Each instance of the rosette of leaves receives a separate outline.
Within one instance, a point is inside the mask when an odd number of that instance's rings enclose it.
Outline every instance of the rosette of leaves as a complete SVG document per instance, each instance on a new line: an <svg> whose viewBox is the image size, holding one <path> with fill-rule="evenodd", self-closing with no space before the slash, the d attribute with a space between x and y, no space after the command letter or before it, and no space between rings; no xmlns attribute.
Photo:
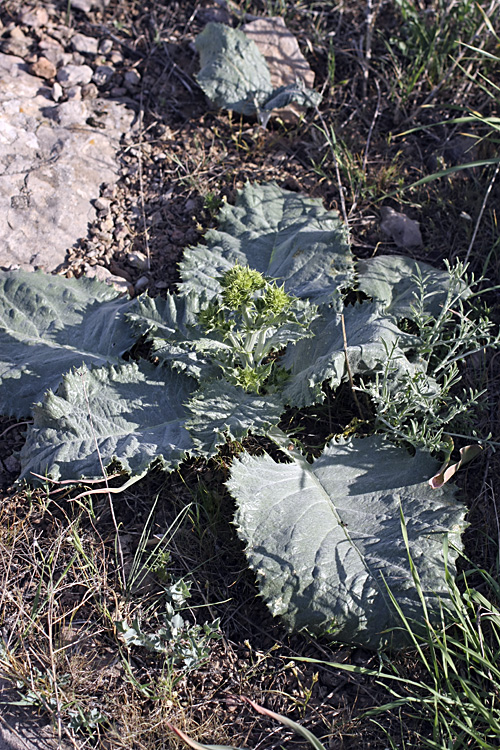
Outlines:
<svg viewBox="0 0 500 750"><path fill-rule="evenodd" d="M419 369L419 335L401 330L420 300L419 316L429 322L436 306L448 306L449 275L434 272L427 297L424 285L409 280L409 266L424 278L427 268L407 259L366 261L360 269L359 286L366 298L346 306L343 293L355 289L354 264L345 232L335 212L326 211L318 201L269 185L248 185L238 194L235 205L221 208L218 230L209 230L202 245L186 250L179 294L153 299L145 295L131 302L100 282L17 272L0 273L0 406L6 415L33 418L21 456L22 476L31 480L35 474L73 480L99 477L111 463L138 477L155 463L170 471L191 454L211 456L226 439L242 440L249 432L277 439L276 427L288 407L302 407L322 401L325 382L334 390L343 381L360 375L370 377L384 371L390 352L392 384ZM377 437L329 444L313 465L294 453L289 464L277 464L269 458L244 457L234 463L230 487L238 502L237 525L268 605L293 627L332 632L338 639L370 645L397 644L397 636L389 633L394 624L394 603L417 621L423 616L412 590L412 557L432 613L445 588L443 542L449 532L458 549L464 511L448 486L434 491L424 481L437 472L433 459L418 450L414 458ZM401 513L406 519L406 541L398 525ZM452 571L455 552L450 550L448 563Z"/></svg>
<svg viewBox="0 0 500 750"><path fill-rule="evenodd" d="M244 32L219 23L208 23L194 41L200 56L200 71L195 78L203 91L215 106L248 115L259 114L265 123L266 117L273 109L283 108L293 101L302 106L317 106L321 100L321 95L300 83L281 86L274 90L268 65L257 45Z"/></svg>
<svg viewBox="0 0 500 750"><path fill-rule="evenodd" d="M289 374L282 366L280 354L289 344L310 335L310 323L317 314L316 307L307 300L301 300L291 296L275 281L267 281L258 270L236 264L216 280L222 292L208 300L204 294L197 296L193 291L185 297L163 300L139 299L136 311L128 315L140 333L145 333L156 358L177 371L196 377L200 385L186 404L189 415L186 425L192 437L194 450L205 455L212 455L226 439L241 439L250 431L262 433L278 423L286 405L282 395L282 387ZM178 325L174 325L175 309L181 319Z"/></svg>
<svg viewBox="0 0 500 750"><path fill-rule="evenodd" d="M334 389L350 374L375 372L385 363L388 347L397 352L401 372L416 367L408 358L416 338L400 331L388 297L392 288L397 297L399 280L383 288L382 300L344 307L342 291L354 285L354 265L345 232L335 212L326 211L319 202L271 185L245 185L234 205L221 208L218 230L208 231L205 244L187 250L182 266L181 294L153 299L145 295L132 302L97 281L7 271L0 278L0 403L5 414L20 417L34 416L21 457L23 478L34 473L68 479L101 477L103 467L114 461L130 474L141 475L155 460L168 471L190 454L212 455L227 438L240 440L251 431L262 435L278 423L287 406L302 407L322 400L325 381ZM129 357L137 341L149 347L149 361ZM365 273L365 287L375 300L378 287L366 285L371 275Z"/></svg>

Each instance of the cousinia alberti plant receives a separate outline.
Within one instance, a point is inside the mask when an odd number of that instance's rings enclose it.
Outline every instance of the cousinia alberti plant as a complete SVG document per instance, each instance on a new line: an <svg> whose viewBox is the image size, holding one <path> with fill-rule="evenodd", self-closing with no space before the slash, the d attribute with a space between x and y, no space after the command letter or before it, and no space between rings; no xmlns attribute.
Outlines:
<svg viewBox="0 0 500 750"><path fill-rule="evenodd" d="M375 428L365 437L334 437L312 463L279 427L286 412L323 403L345 381L384 384L383 399L372 401L372 425L377 425L377 408L409 381L429 401L444 394L437 384L436 356L447 352L435 346L432 357L424 357L433 321L441 321L454 276L403 256L378 257L355 263L346 232L336 212L326 211L321 202L271 185L247 185L239 192L235 205L222 205L217 229L209 229L202 244L185 250L178 293L154 298L143 295L132 301L94 280L11 272L0 274L0 408L6 415L32 419L21 455L21 477L27 481L101 479L103 465L139 478L152 466L171 471L189 456L212 457L229 441L242 442L248 434L273 440L283 459L240 453L233 459L228 487L237 504L235 522L263 596L274 615L280 615L291 628L327 633L339 641L359 643L372 648L400 646L407 642L392 600L418 628L425 615L416 592L407 550L419 575L429 617L438 617L460 547L466 509L449 483L433 490L428 481L441 467L424 442L410 454L381 410L388 429ZM448 315L443 341L456 358L471 350L462 346L459 330ZM468 284L453 291L468 316ZM482 347L496 343L487 330L480 341ZM449 413L445 431L453 431L453 409ZM442 552L445 539L450 547L446 563ZM406 538L401 534L401 518L405 519Z"/></svg>

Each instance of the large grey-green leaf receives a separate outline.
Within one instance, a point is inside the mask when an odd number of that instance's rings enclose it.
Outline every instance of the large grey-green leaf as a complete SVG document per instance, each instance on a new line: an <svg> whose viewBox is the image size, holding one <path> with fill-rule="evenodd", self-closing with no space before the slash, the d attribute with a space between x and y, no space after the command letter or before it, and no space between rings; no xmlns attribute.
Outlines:
<svg viewBox="0 0 500 750"><path fill-rule="evenodd" d="M353 277L353 261L345 231L336 212L325 210L320 201L281 188L274 184L260 185L247 184L238 194L235 206L225 204L219 215L219 230L209 230L205 237L206 244L187 249L180 267L183 281L179 288L183 294L193 290L213 296L222 290L217 278L237 263L254 268L266 276L275 278L285 283L286 292L301 298L308 298L314 303L329 302L340 299L340 289L349 285Z"/></svg>
<svg viewBox="0 0 500 750"><path fill-rule="evenodd" d="M26 443L21 452L22 476L29 479L31 471L54 478L70 479L102 477L100 459L106 467L114 458L118 460L124 470L132 474L140 474L158 458L167 469L177 466L192 446L192 441L184 425L187 413L183 405L189 398L195 384L193 380L175 372L141 361L139 365L133 363L90 370L85 366L67 374L56 394L48 392L43 402L34 408L34 423L29 429Z"/></svg>
<svg viewBox="0 0 500 750"><path fill-rule="evenodd" d="M90 279L68 279L58 276L16 271L12 272L0 272L0 413L19 417L28 416L34 403L41 400L47 389L56 389L64 372L83 363L98 365L121 362L121 356L136 340L123 317L131 302L103 283Z"/></svg>
<svg viewBox="0 0 500 750"><path fill-rule="evenodd" d="M376 436L329 444L321 457L311 464L298 455L288 464L278 464L268 456L254 457L247 454L234 461L228 486L238 505L235 520L251 566L256 572L261 593L273 614L282 616L290 628L330 633L336 640L373 647L403 645L403 631L387 632L399 622L391 603L386 583L408 619L423 623L422 607L413 580L400 523L400 510L406 519L410 553L417 570L430 611L435 613L438 597L448 598L443 543L446 535L460 549L460 535L464 528L465 506L454 499L454 487L432 490L427 482L439 465L427 454L419 451L414 457ZM452 573L457 551L450 545L448 564Z"/></svg>
<svg viewBox="0 0 500 750"><path fill-rule="evenodd" d="M439 270L425 263L417 261L405 256L380 256L372 258L359 260L357 266L359 274L358 288L373 299L379 301L385 312L399 319L404 317L413 318L412 306L417 302L418 286L415 279L419 275L426 285L425 311L437 317L441 311L442 306L446 299L450 281L450 273Z"/></svg>
<svg viewBox="0 0 500 750"><path fill-rule="evenodd" d="M217 107L229 109L248 115L254 114L274 92L267 63L256 44L241 31L219 23L208 23L194 41L200 56L201 70L195 78L206 95Z"/></svg>
<svg viewBox="0 0 500 750"><path fill-rule="evenodd" d="M263 434L269 426L277 424L283 411L283 405L277 395L259 395L246 392L241 388L219 380L208 383L196 392L188 405L192 416L186 423L197 451L205 455L212 455L217 452L218 447L228 439L241 440L250 432Z"/></svg>
<svg viewBox="0 0 500 750"><path fill-rule="evenodd" d="M165 298L158 297L152 298L146 295L142 295L133 301L126 315L127 320L133 325L134 329L138 335L146 335L152 342L156 339L178 341L191 340L200 334L196 329L200 307L200 300L198 294L189 294L182 297L168 293Z"/></svg>
<svg viewBox="0 0 500 750"><path fill-rule="evenodd" d="M191 293L183 297L168 294L165 298L151 298L145 295L136 299L126 317L138 335L146 335L146 339L151 345L151 353L158 362L166 364L199 380L203 378L215 378L219 370L205 353L209 348L208 342L204 347L204 339L198 326L198 314L201 302L198 294ZM212 345L222 347L222 343L216 342Z"/></svg>
<svg viewBox="0 0 500 750"><path fill-rule="evenodd" d="M284 387L283 398L288 405L303 407L324 400L322 385L326 381L334 390L348 374L346 353L351 374L370 373L384 367L391 352L393 367L401 371L413 371L413 366L404 355L404 350L415 345L415 338L402 332L389 317L383 315L374 302L345 308L342 314L325 307L321 309L321 315L311 325L312 338L304 338L288 348L279 364L290 370L291 376Z"/></svg>
<svg viewBox="0 0 500 750"><path fill-rule="evenodd" d="M310 90L301 82L273 89L269 68L266 60L255 43L244 32L219 23L208 23L194 41L200 56L201 69L196 78L203 91L215 106L239 112L245 115L268 113L274 109L287 106L292 101L304 106L317 106L321 100L321 95L317 92ZM262 124L267 124L265 115Z"/></svg>

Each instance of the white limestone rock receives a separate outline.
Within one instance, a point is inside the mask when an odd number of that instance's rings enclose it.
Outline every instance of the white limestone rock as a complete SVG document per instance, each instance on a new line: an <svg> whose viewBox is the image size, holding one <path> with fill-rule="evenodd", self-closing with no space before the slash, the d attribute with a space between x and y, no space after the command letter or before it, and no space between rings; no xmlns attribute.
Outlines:
<svg viewBox="0 0 500 750"><path fill-rule="evenodd" d="M0 268L20 267L26 269L41 267L48 271L58 268L65 259L66 251L74 246L78 239L88 235L88 223L96 220L96 211L92 203L99 195L99 186L104 182L114 184L120 175L116 155L122 133L130 131L134 115L124 104L96 99L91 103L73 100L54 106L52 90L40 79L30 74L22 59L0 53L0 218ZM85 115L91 107L103 128L93 128L86 123ZM69 115L67 105L74 108ZM83 107L79 114L76 107Z"/></svg>

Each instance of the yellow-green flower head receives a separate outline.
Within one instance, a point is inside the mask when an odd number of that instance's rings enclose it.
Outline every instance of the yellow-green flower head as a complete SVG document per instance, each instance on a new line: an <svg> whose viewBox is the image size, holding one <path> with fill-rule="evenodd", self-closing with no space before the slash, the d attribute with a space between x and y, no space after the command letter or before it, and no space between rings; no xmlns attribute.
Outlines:
<svg viewBox="0 0 500 750"><path fill-rule="evenodd" d="M279 287L275 284L273 285L268 285L264 295L264 302L266 310L274 314L278 314L284 311L290 306L292 299L285 291L283 286Z"/></svg>
<svg viewBox="0 0 500 750"><path fill-rule="evenodd" d="M237 264L227 271L219 280L223 289L222 294L223 301L229 308L234 310L247 302L255 291L264 287L266 283L262 274L255 270L248 267Z"/></svg>

